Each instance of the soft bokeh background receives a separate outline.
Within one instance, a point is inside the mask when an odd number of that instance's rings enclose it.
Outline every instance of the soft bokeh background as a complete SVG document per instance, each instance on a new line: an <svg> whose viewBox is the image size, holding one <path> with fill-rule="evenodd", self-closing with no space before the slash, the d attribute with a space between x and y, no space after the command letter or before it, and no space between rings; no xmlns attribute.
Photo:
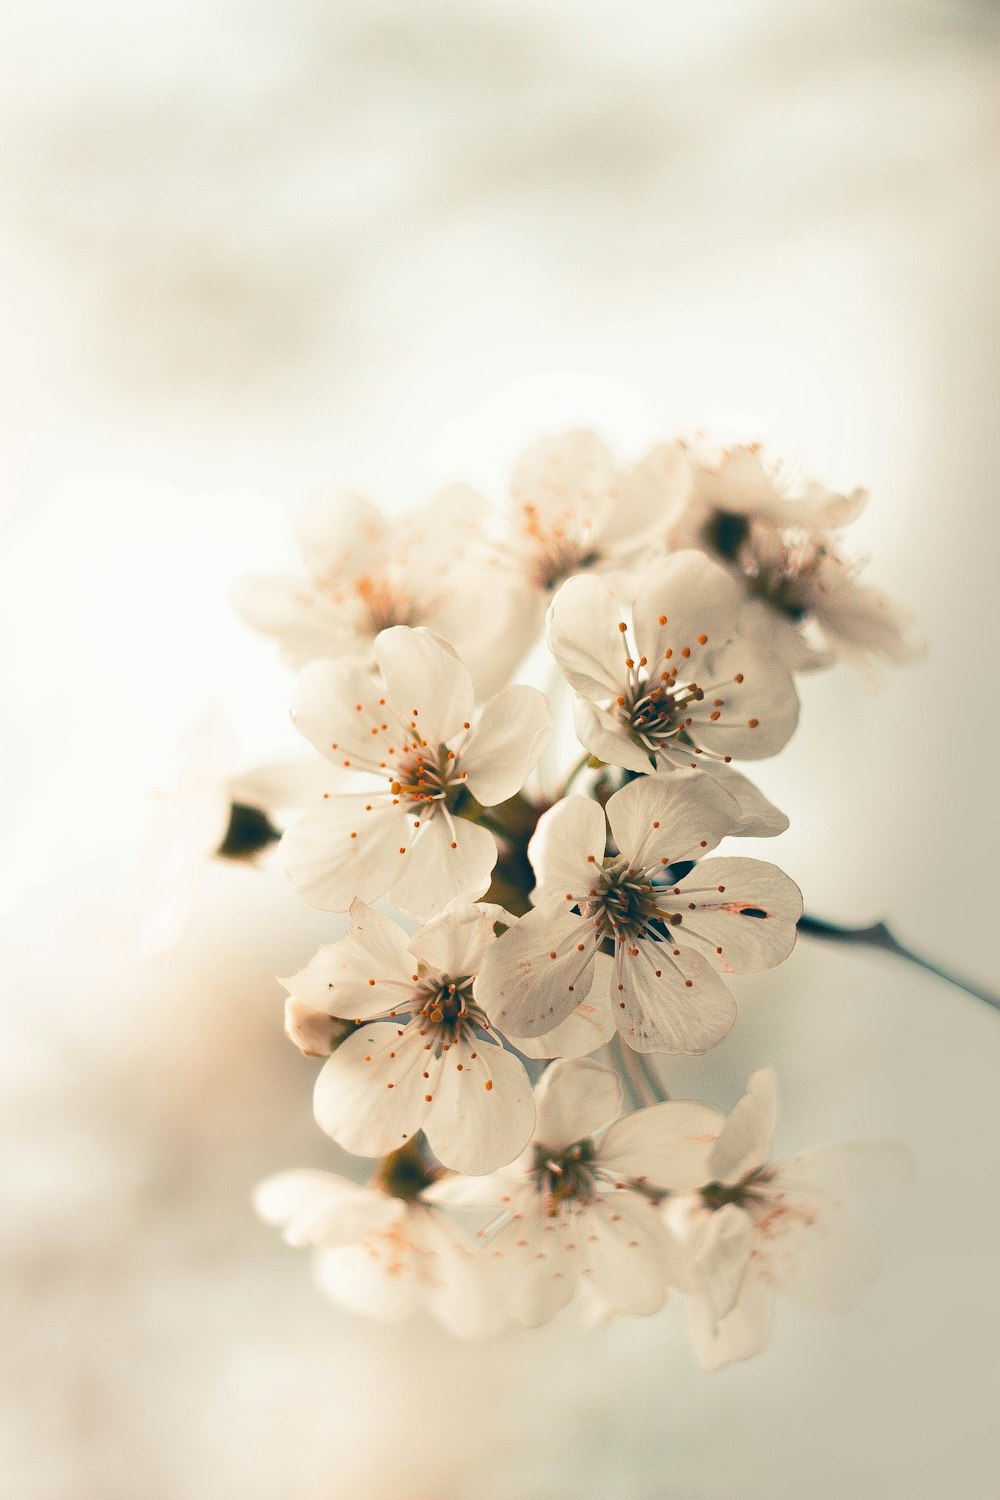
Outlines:
<svg viewBox="0 0 1000 1500"><path fill-rule="evenodd" d="M0 120L0 350L4 951L1 1492L13 1500L313 1500L839 1496L994 1496L999 1017L944 984L884 959L803 943L780 973L743 984L742 1021L716 1053L664 1068L671 1087L730 1107L752 1066L777 1061L785 1097L781 1150L867 1133L905 1140L917 1160L914 1188L888 1215L883 1279L840 1321L783 1310L764 1358L710 1378L696 1371L679 1309L584 1336L567 1321L479 1349L456 1345L429 1323L371 1328L321 1303L301 1258L251 1217L250 1185L270 1169L339 1161L309 1119L310 1066L281 1037L278 985L338 923L296 903L277 872L211 868L187 931L153 961L138 958L129 919L153 787L167 784L176 735L210 701L226 706L247 760L289 746L286 674L226 605L232 578L291 557L289 521L299 500L345 481L399 507L460 476L497 491L513 450L535 431L589 420L629 452L677 428L764 439L836 485L867 484L874 501L854 531L878 578L916 606L930 654L873 693L849 669L804 683L804 727L760 780L794 819L778 853L818 914L850 921L885 915L913 946L985 984L994 978L996 516L1000 214L1000 11L988 0L724 4L500 0L68 3L4 4Z"/></svg>

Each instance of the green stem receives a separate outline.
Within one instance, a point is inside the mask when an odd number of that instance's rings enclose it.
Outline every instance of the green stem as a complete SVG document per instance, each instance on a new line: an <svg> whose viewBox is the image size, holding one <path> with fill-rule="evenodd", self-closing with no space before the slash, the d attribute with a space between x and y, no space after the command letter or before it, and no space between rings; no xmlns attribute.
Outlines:
<svg viewBox="0 0 1000 1500"><path fill-rule="evenodd" d="M617 1033L609 1045L610 1056L625 1084L627 1092L636 1106L643 1108L666 1101L669 1097L647 1057L643 1054L635 1052L624 1043Z"/></svg>

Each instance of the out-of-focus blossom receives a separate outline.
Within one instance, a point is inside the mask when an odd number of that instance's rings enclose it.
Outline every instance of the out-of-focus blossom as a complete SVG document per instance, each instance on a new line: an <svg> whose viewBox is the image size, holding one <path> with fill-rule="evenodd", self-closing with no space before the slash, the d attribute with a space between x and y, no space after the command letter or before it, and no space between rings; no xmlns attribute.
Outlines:
<svg viewBox="0 0 1000 1500"><path fill-rule="evenodd" d="M528 642L516 635L517 592L488 566L486 506L480 496L465 485L453 485L423 507L393 520L384 516L369 502L357 496L337 496L308 506L299 518L298 535L305 571L300 575L267 575L241 580L234 589L234 604L251 625L278 640L289 663L297 669L318 658L352 656L371 662L374 642L381 630L394 626L426 626L458 649L480 695L488 696L501 688Z"/></svg>
<svg viewBox="0 0 1000 1500"><path fill-rule="evenodd" d="M860 513L868 497L861 488L843 496L812 481L798 481L767 465L758 448L738 447L723 454L715 464L700 464L692 458L692 488L668 526L667 538L673 548L697 547L727 566L746 592L742 628L770 645L793 671L827 666L840 657L870 662L879 658L899 662L913 658L918 649L912 637L912 613L880 589L859 579L860 564L843 558L836 533Z"/></svg>
<svg viewBox="0 0 1000 1500"><path fill-rule="evenodd" d="M688 1102L669 1102L646 1108L613 1123L623 1102L615 1074L593 1061L561 1061L551 1064L536 1089L537 1121L533 1143L516 1170L496 1176L506 1204L505 1221L485 1247L484 1257L497 1273L499 1290L513 1318L529 1327L544 1323L569 1302L582 1283L610 1310L650 1315L663 1305L674 1268L675 1246L656 1206L662 1190L689 1188L703 1180L717 1119L715 1111Z"/></svg>
<svg viewBox="0 0 1000 1500"><path fill-rule="evenodd" d="M698 1193L666 1200L666 1221L684 1246L683 1269L676 1282L688 1292L690 1329L701 1365L711 1369L757 1354L768 1340L775 1294L779 1291L802 1306L837 1310L851 1305L876 1272L876 1254L870 1233L858 1219L852 1199L861 1194L882 1191L906 1179L908 1155L898 1147L870 1142L845 1143L770 1161L771 1142L777 1114L775 1070L766 1067L751 1076L747 1093L721 1125L707 1164L707 1180Z"/></svg>
<svg viewBox="0 0 1000 1500"><path fill-rule="evenodd" d="M334 1300L351 1311L391 1321L425 1309L460 1337L481 1337L499 1330L507 1321L490 1281L489 1271L461 1233L427 1195L434 1180L406 1157L387 1161L373 1184L364 1188L330 1172L307 1170L283 1172L260 1183L254 1194L255 1209L266 1222L281 1227L289 1244L313 1248L314 1273L322 1289Z"/></svg>
<svg viewBox="0 0 1000 1500"><path fill-rule="evenodd" d="M319 767L307 756L274 760L236 772L239 759L235 735L222 709L212 706L197 717L178 740L174 781L156 797L154 818L136 876L137 927L142 948L153 952L175 941L194 912L206 865L214 857L254 864L279 841L281 814L301 809L322 794Z"/></svg>
<svg viewBox="0 0 1000 1500"><path fill-rule="evenodd" d="M776 866L750 858L700 858L734 830L728 796L699 772L675 772L670 778L641 777L610 797L605 811L617 852L606 858L607 831L604 812L597 803L576 795L563 800L542 816L528 850L538 883L531 896L535 905L486 954L477 988L494 1022L516 1036L550 1032L585 998L600 1003L604 997L594 994L595 960L605 946L614 949L609 1004L621 1036L637 1051L700 1052L720 1041L735 1021L736 1003L719 974L755 972L779 964L793 948L802 902L797 886ZM698 861L676 884L666 873L671 864Z"/></svg>
<svg viewBox="0 0 1000 1500"><path fill-rule="evenodd" d="M313 1103L318 1123L340 1145L361 1156L381 1156L397 1150L421 1128L436 1157L446 1167L469 1174L485 1174L509 1162L526 1146L535 1120L531 1084L521 1060L504 1048L472 991L485 951L495 940L495 926L513 920L500 907L456 902L411 937L394 922L357 900L351 906L351 926L344 939L320 949L301 972L285 982L293 997L308 1006L354 1022L358 1029L336 1047L317 1079Z"/></svg>
<svg viewBox="0 0 1000 1500"><path fill-rule="evenodd" d="M486 891L498 854L495 838L486 828L459 815L472 801L488 808L515 795L537 763L551 732L551 714L544 694L526 685L510 685L489 701L477 719L471 678L452 648L426 628L391 627L379 635L374 646L383 686L357 661L310 663L299 680L293 704L294 723L332 765L331 782L353 788L327 794L321 805L293 824L282 840L282 859L297 891L310 904L333 911L347 910L356 896L366 902L387 893L394 904L419 916L432 915L456 897L476 898Z"/></svg>
<svg viewBox="0 0 1000 1500"><path fill-rule="evenodd" d="M600 760L641 773L771 756L783 747L796 727L799 703L791 675L766 646L738 636L742 588L725 570L696 551L684 551L655 566L643 579L632 608L634 647L618 601L599 578L572 578L557 593L548 614L548 642L565 677L576 693L575 720L579 739ZM767 825L767 831L780 831L781 815L768 805L779 826Z"/></svg>

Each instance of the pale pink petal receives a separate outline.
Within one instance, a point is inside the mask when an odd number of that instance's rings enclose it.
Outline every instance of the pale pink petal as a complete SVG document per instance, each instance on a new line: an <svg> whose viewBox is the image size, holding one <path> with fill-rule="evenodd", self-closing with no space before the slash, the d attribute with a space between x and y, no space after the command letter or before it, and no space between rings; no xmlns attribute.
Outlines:
<svg viewBox="0 0 1000 1500"><path fill-rule="evenodd" d="M452 1267L450 1255L442 1255L440 1245L427 1237L425 1219L434 1211L419 1204L400 1205L402 1210L396 1222L381 1233L373 1233L356 1245L316 1253L313 1271L322 1289L342 1306L372 1318L391 1321L406 1317L427 1305L435 1290L443 1285Z"/></svg>
<svg viewBox="0 0 1000 1500"><path fill-rule="evenodd" d="M514 1161L530 1140L535 1120L535 1104L528 1075L519 1059L496 1044L473 1038L452 1045L442 1056L433 1089L433 1101L423 1127L431 1149L444 1166L471 1176L481 1176Z"/></svg>
<svg viewBox="0 0 1000 1500"><path fill-rule="evenodd" d="M384 1156L400 1147L422 1127L430 1106L438 1064L426 1050L417 1023L376 1022L363 1027L345 1039L325 1063L316 1080L313 1099L315 1118L322 1129L349 1152L370 1157Z"/></svg>
<svg viewBox="0 0 1000 1500"><path fill-rule="evenodd" d="M280 846L282 862L296 892L308 904L330 911L346 911L355 898L372 901L386 892L398 872L401 850L408 845L411 830L405 808L368 803L364 794L331 798L299 819L285 831Z"/></svg>
<svg viewBox="0 0 1000 1500"><path fill-rule="evenodd" d="M777 1080L775 1069L768 1067L755 1071L749 1079L747 1091L728 1116L712 1152L709 1164L709 1180L731 1185L738 1183L769 1161L778 1111Z"/></svg>
<svg viewBox="0 0 1000 1500"><path fill-rule="evenodd" d="M549 646L564 676L575 691L586 698L601 701L620 694L627 674L625 659L628 654L619 627L622 617L621 608L604 582L592 575L580 575L564 583L555 596L547 614L547 637Z"/></svg>
<svg viewBox="0 0 1000 1500"><path fill-rule="evenodd" d="M426 1211L421 1233L421 1243L426 1253L436 1255L438 1268L426 1287L425 1298L429 1311L454 1335L460 1338L481 1339L495 1335L510 1323L494 1266L485 1255L474 1253L463 1235L440 1213Z"/></svg>
<svg viewBox="0 0 1000 1500"><path fill-rule="evenodd" d="M621 951L611 995L619 1032L627 1043L636 1051L697 1054L715 1045L731 1030L737 1015L736 1002L720 978L701 955L688 947L672 948L669 942L640 941L636 945L640 952Z"/></svg>
<svg viewBox="0 0 1000 1500"><path fill-rule="evenodd" d="M397 1006L412 984L414 965L407 948L408 935L397 923L357 899L350 904L351 923L345 936L337 942L321 947L305 966L289 979L281 981L290 994L315 1010L349 1019L367 1020Z"/></svg>
<svg viewBox="0 0 1000 1500"><path fill-rule="evenodd" d="M456 736L472 721L475 700L471 678L454 649L425 627L394 626L380 632L375 643L375 656L386 683L388 700L403 720L416 722L417 729L429 745L445 744Z"/></svg>
<svg viewBox="0 0 1000 1500"><path fill-rule="evenodd" d="M450 978L474 976L478 972L484 953L496 939L495 926L500 923L508 927L516 920L501 907L491 903L471 903L458 899L448 905L440 915L431 919L413 935L408 944L408 952L417 962Z"/></svg>
<svg viewBox="0 0 1000 1500"><path fill-rule="evenodd" d="M313 501L298 512L296 528L300 551L306 567L313 578L336 585L346 575L371 566L373 561L379 561L391 534L386 520L371 502L357 494L339 492Z"/></svg>
<svg viewBox="0 0 1000 1500"><path fill-rule="evenodd" d="M520 1037L543 1036L566 1019L580 1002L587 999L593 982L597 935L592 921L540 907L523 916L486 951L474 992L493 1024L504 1033Z"/></svg>
<svg viewBox="0 0 1000 1500"><path fill-rule="evenodd" d="M680 680L701 680L706 653L717 651L736 633L743 596L742 587L722 568L697 550L677 552L647 572L632 608L638 653L647 658L652 673L660 662L679 669Z"/></svg>
<svg viewBox="0 0 1000 1500"><path fill-rule="evenodd" d="M401 1206L396 1201L328 1172L312 1170L298 1170L280 1173L263 1181L254 1191L254 1207L263 1220L284 1230L284 1239L294 1245L339 1245L350 1244L370 1232L388 1226L399 1217Z"/></svg>
<svg viewBox="0 0 1000 1500"><path fill-rule="evenodd" d="M696 680L705 697L689 704L686 711L691 721L690 736L698 746L720 755L730 755L738 759L761 759L777 753L789 740L798 722L799 702L792 677L776 656L758 641L740 638L712 653L704 668L699 670Z"/></svg>
<svg viewBox="0 0 1000 1500"><path fill-rule="evenodd" d="M541 816L528 848L528 855L540 886L535 895L562 902L568 894L579 895L590 890L594 882L595 868L600 869L604 857L606 840L606 822L601 806L591 799L573 795L563 799Z"/></svg>
<svg viewBox="0 0 1000 1500"><path fill-rule="evenodd" d="M640 1179L655 1187L674 1191L700 1188L712 1178L708 1168L709 1157L724 1121L720 1112L698 1103L672 1100L639 1110L612 1125L603 1140L600 1153L602 1165L621 1179Z"/></svg>
<svg viewBox="0 0 1000 1500"><path fill-rule="evenodd" d="M254 628L279 640L285 657L295 666L303 666L316 658L334 656L357 645L349 617L341 607L315 593L314 587L305 581L286 575L262 575L238 580L230 589L230 599L237 612Z"/></svg>
<svg viewBox="0 0 1000 1500"><path fill-rule="evenodd" d="M552 713L545 696L533 687L516 684L508 687L488 702L460 757L469 791L484 806L493 806L513 796L520 789L538 762L552 733Z"/></svg>
<svg viewBox="0 0 1000 1500"><path fill-rule="evenodd" d="M473 900L487 891L498 854L495 838L486 828L459 817L450 825L438 810L424 821L416 834L399 841L406 846L404 856L399 859L396 876L389 887L389 898L396 906L419 917L429 917L457 899Z"/></svg>
<svg viewBox="0 0 1000 1500"><path fill-rule="evenodd" d="M694 938L711 965L725 973L753 973L781 963L794 948L798 920L802 912L801 892L792 880L774 865L750 858L712 858L697 865L661 903L682 914L682 925L675 931L678 938L690 943Z"/></svg>
<svg viewBox="0 0 1000 1500"><path fill-rule="evenodd" d="M677 770L666 776L641 777L622 788L609 799L606 810L614 840L622 854L635 869L647 869L693 858L699 858L731 831L731 802L702 771Z"/></svg>
<svg viewBox="0 0 1000 1500"><path fill-rule="evenodd" d="M562 1149L592 1136L610 1123L621 1110L622 1096L619 1080L613 1071L591 1059L558 1059L547 1068L535 1090L537 1116L534 1139L553 1149Z"/></svg>

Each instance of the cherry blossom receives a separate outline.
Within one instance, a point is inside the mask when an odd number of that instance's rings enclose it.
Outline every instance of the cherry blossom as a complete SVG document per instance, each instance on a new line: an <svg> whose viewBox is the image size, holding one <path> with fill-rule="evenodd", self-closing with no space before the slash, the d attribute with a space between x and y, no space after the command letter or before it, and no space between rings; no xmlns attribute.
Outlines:
<svg viewBox="0 0 1000 1500"><path fill-rule="evenodd" d="M288 1171L264 1180L254 1193L256 1211L266 1222L283 1228L284 1238L292 1245L312 1248L315 1279L333 1300L352 1311L390 1322L426 1309L458 1337L479 1337L498 1331L506 1321L486 1267L465 1238L433 1200L433 1179L409 1161L390 1158L370 1187L362 1187L333 1173L313 1170Z"/></svg>
<svg viewBox="0 0 1000 1500"><path fill-rule="evenodd" d="M740 584L699 552L683 551L658 564L645 574L632 608L634 645L617 599L599 578L574 577L558 591L548 613L548 644L575 694L576 731L583 744L599 759L635 772L672 771L675 767L726 765L730 759L757 759L775 754L789 740L798 719L798 700L791 675L766 646L737 635L743 596ZM783 816L736 772L722 772L734 798L770 832L782 831Z"/></svg>
<svg viewBox="0 0 1000 1500"><path fill-rule="evenodd" d="M635 564L653 548L662 550L661 536L667 518L681 502L687 482L687 463L679 444L662 443L629 469L620 466L603 440L594 431L578 429L538 440L524 450L515 464L511 487L513 536L508 549L519 579L544 598L566 579L578 573L611 571Z"/></svg>
<svg viewBox="0 0 1000 1500"><path fill-rule="evenodd" d="M767 643L793 671L826 666L841 656L864 662L877 658L900 662L913 658L917 649L911 637L912 615L896 600L859 577L860 565L843 558L836 533L859 515L868 497L860 488L842 496L813 481L796 481L767 466L758 449L741 447L724 454L714 466L694 463L691 491L667 530L672 547L698 547L726 566L745 589L748 607L743 616L744 629Z"/></svg>
<svg viewBox="0 0 1000 1500"><path fill-rule="evenodd" d="M474 997L473 986L485 951L495 940L495 925L513 920L500 907L455 902L411 937L392 920L357 900L351 906L351 926L344 939L320 949L301 972L284 983L299 1003L354 1022L357 1028L336 1047L317 1079L313 1102L318 1123L336 1142L358 1155L381 1156L399 1148L421 1129L442 1165L468 1174L484 1174L510 1161L525 1147L535 1120L531 1086L522 1061L505 1047Z"/></svg>
<svg viewBox="0 0 1000 1500"><path fill-rule="evenodd" d="M564 799L542 816L528 851L538 881L531 898L535 904L485 955L477 990L495 1023L514 1035L543 1034L559 1024L581 1001L593 998L597 956L612 949L610 1006L624 1040L637 1051L700 1052L720 1041L735 1021L736 1003L719 974L756 972L779 964L793 948L802 904L797 886L776 866L750 858L701 858L734 829L729 799L698 771L637 779L609 798L606 813L616 851L607 858L605 814L598 804L578 795ZM673 881L670 866L693 860L698 861L681 880Z"/></svg>
<svg viewBox="0 0 1000 1500"><path fill-rule="evenodd" d="M232 592L237 610L256 628L278 640L287 659L296 669L316 659L347 655L370 660L374 640L381 630L396 625L427 626L459 650L480 695L490 695L502 686L527 643L514 636L518 595L489 566L487 507L479 495L466 485L453 485L426 505L398 518L387 518L371 503L356 495L335 495L306 507L299 518L298 535L305 571L303 575L267 575L242 580Z"/></svg>
<svg viewBox="0 0 1000 1500"><path fill-rule="evenodd" d="M528 1326L543 1324L570 1301L579 1287L585 1286L612 1311L651 1314L663 1305L674 1268L675 1245L656 1206L664 1190L683 1190L703 1181L708 1153L716 1134L716 1112L694 1103L667 1101L615 1121L623 1101L615 1073L593 1061L560 1060L550 1065L535 1090L537 1121L532 1146L515 1171L497 1175L497 1186L507 1186L505 1217L482 1252L497 1274L500 1293L515 1320Z"/></svg>
<svg viewBox="0 0 1000 1500"><path fill-rule="evenodd" d="M769 1067L752 1074L747 1093L721 1125L707 1164L707 1180L698 1193L666 1200L666 1219L684 1247L683 1269L676 1282L689 1293L689 1322L698 1359L708 1370L757 1354L767 1341L777 1291L803 1306L838 1310L851 1305L876 1271L876 1255L869 1230L858 1219L850 1199L863 1193L884 1191L906 1179L909 1158L901 1148L870 1142L845 1143L770 1161L771 1141L778 1111L775 1071Z"/></svg>
<svg viewBox="0 0 1000 1500"><path fill-rule="evenodd" d="M516 794L536 764L551 733L551 715L543 693L526 685L510 685L489 701L476 718L472 680L452 648L426 628L391 627L378 635L374 646L383 686L357 662L314 661L301 674L293 704L293 722L331 764L331 784L344 786L291 826L281 842L284 865L297 891L309 903L330 911L346 911L356 896L367 902L387 893L394 904L420 917L437 912L457 896L473 898L485 893L498 855L494 836L483 826L457 814L477 803L488 808Z"/></svg>

